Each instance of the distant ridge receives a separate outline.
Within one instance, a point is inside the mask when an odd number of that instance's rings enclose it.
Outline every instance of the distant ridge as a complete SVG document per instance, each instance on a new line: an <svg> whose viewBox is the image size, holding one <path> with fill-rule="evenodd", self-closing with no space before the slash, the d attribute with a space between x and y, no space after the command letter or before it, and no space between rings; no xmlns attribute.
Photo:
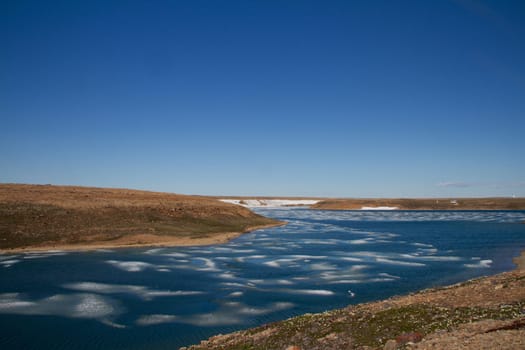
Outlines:
<svg viewBox="0 0 525 350"><path fill-rule="evenodd" d="M412 199L405 198L397 199L329 199L320 201L310 207L313 209L334 210L359 210L366 209L370 210L377 209L381 209L386 210L390 209L409 210L525 210L525 198L505 198L497 197L495 198L444 198Z"/></svg>

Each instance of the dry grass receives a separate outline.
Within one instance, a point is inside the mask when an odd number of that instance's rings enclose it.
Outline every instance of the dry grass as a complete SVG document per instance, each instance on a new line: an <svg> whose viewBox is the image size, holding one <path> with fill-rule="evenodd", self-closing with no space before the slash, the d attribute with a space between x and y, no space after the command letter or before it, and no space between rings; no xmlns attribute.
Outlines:
<svg viewBox="0 0 525 350"><path fill-rule="evenodd" d="M81 246L103 244L107 246L118 245L149 245L159 242L167 244L171 242L176 245L176 239L209 239L210 243L214 242L214 236L248 231L254 227L276 224L279 222L257 215L245 208L221 202L211 198L134 190L42 185L24 185L2 184L0 188L0 249L7 249L31 247Z"/></svg>

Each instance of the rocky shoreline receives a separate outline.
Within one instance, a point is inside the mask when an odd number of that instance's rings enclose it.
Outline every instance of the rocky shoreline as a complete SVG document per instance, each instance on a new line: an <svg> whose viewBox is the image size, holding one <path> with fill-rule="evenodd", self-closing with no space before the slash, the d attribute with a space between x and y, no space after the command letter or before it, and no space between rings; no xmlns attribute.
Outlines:
<svg viewBox="0 0 525 350"><path fill-rule="evenodd" d="M235 350L240 349L305 350L382 349L386 350L403 349L525 349L525 251L520 256L514 260L518 266L516 270L492 276L484 277L449 286L429 289L403 296L395 296L386 300L349 306L345 308L317 314L309 314L226 335L219 335L192 346L180 350Z"/></svg>

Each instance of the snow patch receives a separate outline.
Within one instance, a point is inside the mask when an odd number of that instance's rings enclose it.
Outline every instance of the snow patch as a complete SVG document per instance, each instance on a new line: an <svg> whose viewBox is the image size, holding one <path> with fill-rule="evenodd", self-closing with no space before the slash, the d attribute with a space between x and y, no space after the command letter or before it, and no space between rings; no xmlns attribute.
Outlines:
<svg viewBox="0 0 525 350"><path fill-rule="evenodd" d="M279 207L302 206L306 206L313 205L319 202L319 200L302 200L298 199L294 200L282 199L220 199L220 201L227 203L239 205L250 208L269 207Z"/></svg>
<svg viewBox="0 0 525 350"><path fill-rule="evenodd" d="M396 210L399 208L397 207L382 206L374 207L370 207L364 206L360 209L363 210Z"/></svg>

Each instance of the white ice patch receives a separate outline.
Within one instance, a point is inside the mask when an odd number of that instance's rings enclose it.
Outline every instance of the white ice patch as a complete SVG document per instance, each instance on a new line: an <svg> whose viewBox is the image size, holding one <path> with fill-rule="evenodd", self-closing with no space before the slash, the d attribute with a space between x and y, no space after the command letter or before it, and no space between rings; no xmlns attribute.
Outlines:
<svg viewBox="0 0 525 350"><path fill-rule="evenodd" d="M99 321L103 324L113 328L123 329L127 327L126 326L121 324L119 324L107 319L103 319Z"/></svg>
<svg viewBox="0 0 525 350"><path fill-rule="evenodd" d="M437 253L438 251L438 249L434 248L420 248L419 247L418 252L425 254L427 254L432 255Z"/></svg>
<svg viewBox="0 0 525 350"><path fill-rule="evenodd" d="M71 283L63 285L64 288L73 290L103 294L130 294L145 300L151 300L157 297L172 297L177 296L200 295L206 293L199 291L184 291L180 290L176 291L151 289L145 286L135 285L129 285L111 284L92 282L80 282L76 283Z"/></svg>
<svg viewBox="0 0 525 350"><path fill-rule="evenodd" d="M455 256L425 256L410 254L400 254L399 256L402 258L418 260L427 261L439 261L443 262L448 261L458 261L462 260L462 258Z"/></svg>
<svg viewBox="0 0 525 350"><path fill-rule="evenodd" d="M6 260L0 261L0 265L4 267L4 268L8 268L14 265L15 264L20 262L22 260L16 259L12 259L10 260Z"/></svg>
<svg viewBox="0 0 525 350"><path fill-rule="evenodd" d="M171 323L177 320L177 316L173 315L159 314L153 314L151 315L144 315L138 318L135 323L140 326L147 326L160 324L167 323Z"/></svg>
<svg viewBox="0 0 525 350"><path fill-rule="evenodd" d="M322 262L324 263L319 263L311 264L310 266L311 270L318 271L332 270L336 270L337 268L337 266L328 263Z"/></svg>
<svg viewBox="0 0 525 350"><path fill-rule="evenodd" d="M319 259L324 259L328 258L327 256L309 255L291 255L290 258L295 259L301 260L302 259L312 259L310 260Z"/></svg>
<svg viewBox="0 0 525 350"><path fill-rule="evenodd" d="M214 251L217 252L232 253L245 254L254 253L257 251L254 249L237 249L230 247L214 247Z"/></svg>
<svg viewBox="0 0 525 350"><path fill-rule="evenodd" d="M368 281L369 280L353 279L339 279L341 280L337 280L328 282L330 284L358 284L367 283Z"/></svg>
<svg viewBox="0 0 525 350"><path fill-rule="evenodd" d="M364 260L360 258L350 257L343 257L341 258L340 259L340 260L354 262L361 262Z"/></svg>
<svg viewBox="0 0 525 350"><path fill-rule="evenodd" d="M265 255L250 255L252 256L248 256L245 258L250 259L264 259L268 257Z"/></svg>
<svg viewBox="0 0 525 350"><path fill-rule="evenodd" d="M336 294L333 291L320 289L280 289L274 291L284 293L302 295L306 295L327 296L331 296Z"/></svg>
<svg viewBox="0 0 525 350"><path fill-rule="evenodd" d="M228 287L242 288L246 288L251 287L250 285L236 282L221 282L220 285Z"/></svg>
<svg viewBox="0 0 525 350"><path fill-rule="evenodd" d="M311 279L308 277L293 277L292 279L296 281L306 281Z"/></svg>
<svg viewBox="0 0 525 350"><path fill-rule="evenodd" d="M316 245L314 244L321 245L336 245L339 243L346 243L341 240L333 239L306 239L302 241L303 244L312 245Z"/></svg>
<svg viewBox="0 0 525 350"><path fill-rule="evenodd" d="M281 279L277 280L276 279L276 283L280 285L291 285L295 284L295 283L289 280Z"/></svg>
<svg viewBox="0 0 525 350"><path fill-rule="evenodd" d="M265 259L268 257L265 255L249 255L251 256L247 256L237 257L236 256L235 261L243 263L247 260L256 260Z"/></svg>
<svg viewBox="0 0 525 350"><path fill-rule="evenodd" d="M375 243L375 240L372 238L363 238L365 239L361 239L349 240L348 243L356 245L369 244Z"/></svg>
<svg viewBox="0 0 525 350"><path fill-rule="evenodd" d="M186 317L180 317L177 322L190 324L196 326L206 327L245 324L246 322L246 317L253 316L263 315L282 310L291 308L295 306L294 304L285 302L279 302L273 303L265 307L252 307L239 302L226 302L219 309L214 312L194 315Z"/></svg>
<svg viewBox="0 0 525 350"><path fill-rule="evenodd" d="M69 254L68 253L68 252L60 250L49 250L45 251L33 252L28 252L24 254L23 259L39 259L57 256L61 256Z"/></svg>
<svg viewBox="0 0 525 350"><path fill-rule="evenodd" d="M177 252L173 252L169 253L163 253L162 256L177 258L187 258L189 255L185 253Z"/></svg>
<svg viewBox="0 0 525 350"><path fill-rule="evenodd" d="M465 267L470 268L489 268L491 265L493 261L489 259L485 259L487 260L480 260L475 263L471 264L464 264ZM477 259L472 259L475 260Z"/></svg>
<svg viewBox="0 0 525 350"><path fill-rule="evenodd" d="M9 260L10 260L14 259L18 257L18 255L0 255L0 261Z"/></svg>
<svg viewBox="0 0 525 350"><path fill-rule="evenodd" d="M158 255L167 248L151 248L153 249L149 249L143 252L143 254L154 255Z"/></svg>
<svg viewBox="0 0 525 350"><path fill-rule="evenodd" d="M264 265L276 268L279 268L280 266L279 262L276 259L275 261L271 261L265 262L262 264Z"/></svg>
<svg viewBox="0 0 525 350"><path fill-rule="evenodd" d="M396 260L394 260L386 258L376 258L375 261L379 263L394 265L403 266L426 266L426 264L415 262L411 262Z"/></svg>
<svg viewBox="0 0 525 350"><path fill-rule="evenodd" d="M421 243L417 242L413 243L410 244L417 247L429 248L433 248L434 246L430 244Z"/></svg>
<svg viewBox="0 0 525 350"><path fill-rule="evenodd" d="M149 263L138 261L124 261L112 260L108 260L105 262L121 270L129 272L138 272L142 271L146 269L154 269L158 267L154 265Z"/></svg>
<svg viewBox="0 0 525 350"><path fill-rule="evenodd" d="M22 298L21 294L13 293L7 294L0 294L0 314L37 315L46 315L76 318L96 319L100 321L108 321L110 317L120 314L122 310L117 301L109 298L94 294L57 294L46 298L33 300Z"/></svg>
<svg viewBox="0 0 525 350"><path fill-rule="evenodd" d="M232 273L227 272L219 274L216 276L222 279L234 279L237 277Z"/></svg>
<svg viewBox="0 0 525 350"><path fill-rule="evenodd" d="M218 271L217 267L215 262L208 258L204 258L200 257L199 258L195 258L195 260L199 260L202 261L203 267L198 268L198 270L203 271Z"/></svg>
<svg viewBox="0 0 525 350"><path fill-rule="evenodd" d="M366 265L357 265L350 267L343 270L331 271L325 271L319 274L319 278L329 282L327 283L336 283L340 280L362 280L368 276L368 275L361 272L361 271L369 267Z"/></svg>

